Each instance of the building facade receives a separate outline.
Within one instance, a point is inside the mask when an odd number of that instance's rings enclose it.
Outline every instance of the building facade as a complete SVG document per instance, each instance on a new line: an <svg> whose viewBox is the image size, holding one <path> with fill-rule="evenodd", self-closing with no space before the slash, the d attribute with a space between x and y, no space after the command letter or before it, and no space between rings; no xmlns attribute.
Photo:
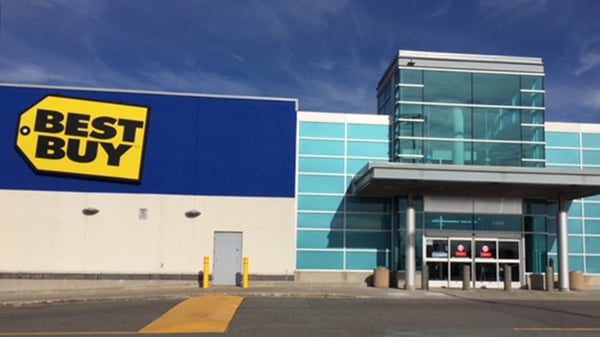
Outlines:
<svg viewBox="0 0 600 337"><path fill-rule="evenodd" d="M202 270L202 257L211 256L213 280L219 284L236 284L243 256L249 256L251 279L292 280L303 282L367 282L376 267L391 268L401 287L415 288L422 269L427 267L431 286L459 286L467 265L474 287L493 287L501 285L507 267L515 286L527 286L530 274L543 273L548 265L554 265L561 289L569 289L568 272L575 270L583 272L591 284L600 278L600 124L552 123L544 120L544 65L538 58L400 51L378 84L376 115L298 111L297 100L257 97L237 97L0 84L1 122L10 132L1 133L0 205L5 219L1 222L0 269L1 277L196 278Z"/></svg>

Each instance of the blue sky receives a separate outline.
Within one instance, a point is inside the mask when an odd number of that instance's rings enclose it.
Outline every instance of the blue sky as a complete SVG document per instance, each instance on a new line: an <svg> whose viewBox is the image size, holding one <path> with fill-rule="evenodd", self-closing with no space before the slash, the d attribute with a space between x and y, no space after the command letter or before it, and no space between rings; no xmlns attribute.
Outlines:
<svg viewBox="0 0 600 337"><path fill-rule="evenodd" d="M546 67L546 121L600 122L600 1L592 0L381 0L169 0L0 0L0 82L60 85L183 92L299 98L302 111L317 111L374 113L377 82L399 49L450 52L542 57Z"/></svg>

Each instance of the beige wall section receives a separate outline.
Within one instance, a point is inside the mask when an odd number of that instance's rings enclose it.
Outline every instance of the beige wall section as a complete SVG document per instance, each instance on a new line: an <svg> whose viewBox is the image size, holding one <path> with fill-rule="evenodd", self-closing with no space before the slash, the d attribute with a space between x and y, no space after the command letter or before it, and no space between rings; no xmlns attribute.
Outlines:
<svg viewBox="0 0 600 337"><path fill-rule="evenodd" d="M0 190L0 273L130 273L175 274L194 274L202 270L203 256L213 256L214 231L232 231L243 232L243 255L250 258L250 273L256 275L293 275L295 262L295 198L259 198L148 195L132 194L101 194ZM82 208L95 207L101 212L91 216L82 215ZM190 219L183 214L190 209L195 209L203 213L196 218ZM140 219L140 209L147 209L147 220Z"/></svg>

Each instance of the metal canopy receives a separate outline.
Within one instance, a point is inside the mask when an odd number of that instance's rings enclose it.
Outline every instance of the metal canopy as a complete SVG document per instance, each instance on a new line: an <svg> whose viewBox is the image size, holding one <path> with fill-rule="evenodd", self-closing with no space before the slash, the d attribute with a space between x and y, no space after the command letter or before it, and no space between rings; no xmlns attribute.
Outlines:
<svg viewBox="0 0 600 337"><path fill-rule="evenodd" d="M538 168L475 166L463 166L397 163L369 163L354 177L352 185L354 194L365 196L389 196L405 194L409 192L427 195L486 196L558 200L559 195L568 200L600 194L600 172L591 171L557 170Z"/></svg>

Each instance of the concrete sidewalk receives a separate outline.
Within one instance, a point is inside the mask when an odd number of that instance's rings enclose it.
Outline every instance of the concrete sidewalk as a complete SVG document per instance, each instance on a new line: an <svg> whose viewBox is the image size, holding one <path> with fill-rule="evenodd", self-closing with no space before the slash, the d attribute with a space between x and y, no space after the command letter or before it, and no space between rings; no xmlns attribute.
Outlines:
<svg viewBox="0 0 600 337"><path fill-rule="evenodd" d="M230 286L212 286L208 289L202 289L196 281L136 280L42 280L20 279L0 279L0 305L11 306L36 305L93 301L106 301L148 299L183 299L192 296L211 294L228 294L249 297L286 297L309 298L356 298L389 299L462 299L494 301L499 300L573 300L600 301L600 289L564 292L555 291L551 292L516 289L509 291L498 289L473 289L465 291L461 289L433 288L429 291L416 290L410 291L393 288L386 289L347 284L324 284L289 282L251 282L248 289Z"/></svg>

